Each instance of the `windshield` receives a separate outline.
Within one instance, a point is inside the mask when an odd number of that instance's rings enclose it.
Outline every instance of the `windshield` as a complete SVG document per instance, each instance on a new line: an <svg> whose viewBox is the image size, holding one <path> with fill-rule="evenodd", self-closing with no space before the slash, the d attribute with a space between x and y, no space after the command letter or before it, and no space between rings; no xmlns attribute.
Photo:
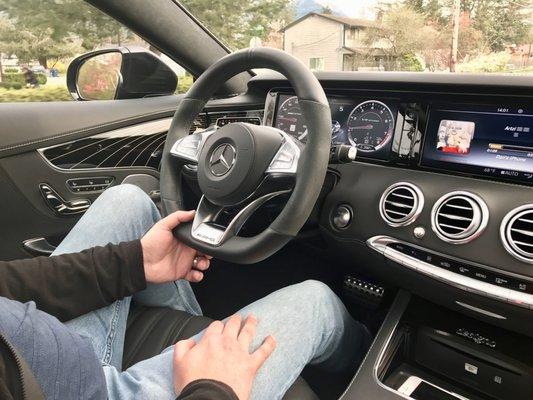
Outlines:
<svg viewBox="0 0 533 400"><path fill-rule="evenodd" d="M398 71L533 74L533 0L292 0L182 0L182 4L218 38L232 50L261 46L281 49L298 58L312 70L321 71Z"/></svg>

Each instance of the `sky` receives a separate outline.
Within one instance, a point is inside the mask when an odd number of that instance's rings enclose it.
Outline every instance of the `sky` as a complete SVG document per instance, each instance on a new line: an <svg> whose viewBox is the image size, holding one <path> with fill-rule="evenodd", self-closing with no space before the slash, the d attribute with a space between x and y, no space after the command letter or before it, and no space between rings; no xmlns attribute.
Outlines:
<svg viewBox="0 0 533 400"><path fill-rule="evenodd" d="M375 16L375 8L379 0L315 0L320 4L325 6L329 6L334 12L351 17L356 18L362 18L373 19Z"/></svg>

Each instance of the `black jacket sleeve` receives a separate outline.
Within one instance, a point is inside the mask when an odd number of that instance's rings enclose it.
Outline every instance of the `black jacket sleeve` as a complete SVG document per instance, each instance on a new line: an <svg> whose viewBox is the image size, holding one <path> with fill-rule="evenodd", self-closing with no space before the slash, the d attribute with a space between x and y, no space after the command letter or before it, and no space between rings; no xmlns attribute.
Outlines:
<svg viewBox="0 0 533 400"><path fill-rule="evenodd" d="M0 296L21 302L34 301L39 309L53 315L62 321L66 321L108 305L145 288L146 284L143 265L142 248L139 240L130 242L93 248L77 253L4 262L0 262Z"/></svg>
<svg viewBox="0 0 533 400"><path fill-rule="evenodd" d="M176 400L239 400L237 396L231 387L221 382L208 379L201 379L189 383L182 391Z"/></svg>

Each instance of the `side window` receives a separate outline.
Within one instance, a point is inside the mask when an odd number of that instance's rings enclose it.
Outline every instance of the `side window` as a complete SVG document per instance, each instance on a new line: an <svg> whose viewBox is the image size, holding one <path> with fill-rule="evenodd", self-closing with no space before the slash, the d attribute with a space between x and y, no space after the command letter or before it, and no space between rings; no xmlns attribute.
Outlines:
<svg viewBox="0 0 533 400"><path fill-rule="evenodd" d="M180 66L125 27L99 10L81 0L71 0L58 2L53 0L0 0L0 102L41 101L73 101L66 87L66 71L71 60L81 54L106 47L121 46L143 47L159 55L174 71L178 77L177 93L185 92L192 83L193 77Z"/></svg>

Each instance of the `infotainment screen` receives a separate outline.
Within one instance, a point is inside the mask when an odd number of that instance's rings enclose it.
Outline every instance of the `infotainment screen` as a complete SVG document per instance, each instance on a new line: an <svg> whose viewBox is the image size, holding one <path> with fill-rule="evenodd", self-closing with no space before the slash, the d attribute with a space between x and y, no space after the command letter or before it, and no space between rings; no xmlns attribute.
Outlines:
<svg viewBox="0 0 533 400"><path fill-rule="evenodd" d="M533 182L533 109L524 107L507 107L449 106L444 105L434 107L430 112L421 164L430 167L481 175L497 176L502 178Z"/></svg>

